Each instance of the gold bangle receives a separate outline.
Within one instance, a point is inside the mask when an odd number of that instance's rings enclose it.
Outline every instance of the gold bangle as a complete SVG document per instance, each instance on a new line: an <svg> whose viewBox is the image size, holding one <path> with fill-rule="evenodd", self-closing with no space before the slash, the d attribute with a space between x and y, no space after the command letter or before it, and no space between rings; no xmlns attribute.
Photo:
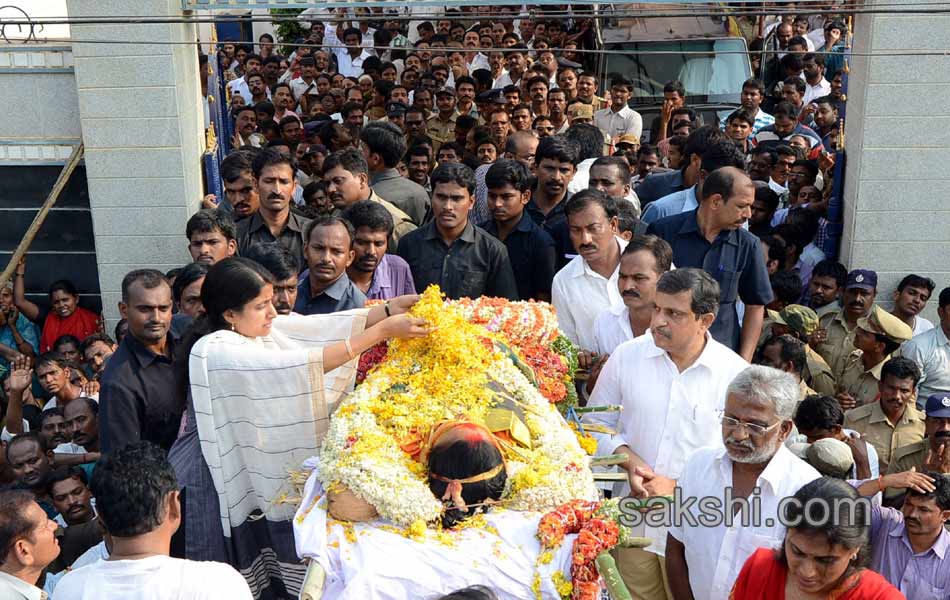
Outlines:
<svg viewBox="0 0 950 600"><path fill-rule="evenodd" d="M350 338L346 338L344 341L346 351L350 360L352 360L355 356L355 354L352 348Z"/></svg>

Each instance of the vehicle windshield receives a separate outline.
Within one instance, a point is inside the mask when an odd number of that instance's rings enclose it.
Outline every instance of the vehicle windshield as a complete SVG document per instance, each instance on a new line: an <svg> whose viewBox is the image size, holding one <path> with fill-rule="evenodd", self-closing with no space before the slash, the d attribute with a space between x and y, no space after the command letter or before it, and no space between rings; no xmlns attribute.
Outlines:
<svg viewBox="0 0 950 600"><path fill-rule="evenodd" d="M739 38L668 41L624 42L607 45L606 50L619 53L606 54L604 81L606 85L617 74L621 74L633 81L634 87L631 104L638 105L663 103L663 85L670 80L678 79L684 84L690 104L705 103L738 103L743 82L751 76L751 68L744 39Z"/></svg>

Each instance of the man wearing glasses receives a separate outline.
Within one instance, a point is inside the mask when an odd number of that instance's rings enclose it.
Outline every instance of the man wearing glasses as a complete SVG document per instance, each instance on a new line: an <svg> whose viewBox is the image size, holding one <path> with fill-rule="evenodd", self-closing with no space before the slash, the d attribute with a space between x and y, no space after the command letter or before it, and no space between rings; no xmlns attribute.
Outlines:
<svg viewBox="0 0 950 600"><path fill-rule="evenodd" d="M737 375L748 367L748 363L730 349L712 338L709 332L720 306L719 283L702 269L680 268L662 274L657 283L654 301L656 306L649 332L617 347L603 366L589 402L590 406L621 406L621 411L593 413L584 419L617 432L613 434L598 434L598 455L623 454L627 460L620 467L628 473L628 481L614 489L614 496L631 495L642 498L672 494L689 455L703 446L721 446L720 421L729 385ZM647 549L622 549L616 556L620 572L634 597L650 600L671 598L664 559L668 529L639 524L632 535L649 537L653 542ZM631 373L649 373L648 377L632 377Z"/></svg>
<svg viewBox="0 0 950 600"><path fill-rule="evenodd" d="M692 597L698 600L727 597L746 559L759 547L778 548L782 544L785 530L779 518L783 499L792 496L804 485L820 477L819 472L797 456L783 444L793 429L792 419L799 399L799 386L790 374L765 366L752 366L740 373L729 385L721 420L721 446L702 449L692 454L686 463L678 480L683 499L698 498L721 500L713 515L695 505L688 509L694 518L716 516L717 522L705 521L706 526L693 526L685 519L670 528L667 539L666 565L669 582L676 598Z"/></svg>

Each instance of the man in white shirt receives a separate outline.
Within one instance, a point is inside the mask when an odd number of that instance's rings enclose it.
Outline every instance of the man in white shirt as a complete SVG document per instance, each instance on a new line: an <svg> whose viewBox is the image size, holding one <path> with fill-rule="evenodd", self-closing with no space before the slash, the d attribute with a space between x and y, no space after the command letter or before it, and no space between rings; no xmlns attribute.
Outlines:
<svg viewBox="0 0 950 600"><path fill-rule="evenodd" d="M244 75L231 81L227 85L232 95L239 94L243 96L248 103L253 102L251 93L248 86L247 79L251 74L260 74L263 62L261 57L256 54L249 54L245 57L244 68Z"/></svg>
<svg viewBox="0 0 950 600"><path fill-rule="evenodd" d="M351 27L345 30L343 34L343 42L345 47L341 48L334 48L333 50L337 58L338 66L338 72L346 77L359 77L363 72L362 66L365 59L372 56L366 49L362 48L362 34L358 28Z"/></svg>
<svg viewBox="0 0 950 600"><path fill-rule="evenodd" d="M810 53L803 56L803 74L806 84L806 88L803 100L803 107L817 99L828 95L831 91L831 86L824 76L824 56Z"/></svg>
<svg viewBox="0 0 950 600"><path fill-rule="evenodd" d="M933 323L920 315L933 293L935 286L933 280L916 274L909 274L902 279L893 294L894 306L890 312L911 327L915 336L935 328Z"/></svg>
<svg viewBox="0 0 950 600"><path fill-rule="evenodd" d="M522 79L527 65L526 58L526 49L522 46L515 46L505 50L505 62L508 70L493 81L493 89L502 89L510 85L522 86Z"/></svg>
<svg viewBox="0 0 950 600"><path fill-rule="evenodd" d="M669 582L675 598L693 598L697 600L726 600L745 561L759 547L779 548L784 538L784 526L779 522L781 502L806 484L821 477L816 470L793 454L784 444L793 427L791 418L799 398L799 387L794 378L782 371L759 365L750 367L738 375L729 386L721 423L722 444L696 451L689 458L678 481L684 503L695 498L722 500L715 513L724 517L714 526L689 520L686 516L668 530L666 565ZM689 511L695 519L707 514L694 504ZM755 514L756 502L761 511Z"/></svg>
<svg viewBox="0 0 950 600"><path fill-rule="evenodd" d="M950 390L950 334L950 288L943 288L938 297L938 309L939 325L905 342L899 351L901 356L913 360L920 368L922 376L918 384L917 407L922 410L926 399L930 396Z"/></svg>
<svg viewBox="0 0 950 600"><path fill-rule="evenodd" d="M594 351L605 358L621 344L644 334L650 325L655 307L654 301L657 281L662 274L670 270L672 262L672 250L666 240L650 235L632 237L621 255L618 277L618 289L622 298L622 303L613 305L598 316L594 325ZM594 384L589 382L588 386L592 390Z"/></svg>
<svg viewBox="0 0 950 600"><path fill-rule="evenodd" d="M638 140L642 133L642 119L641 115L629 107L628 103L634 86L627 78L617 77L611 83L611 106L594 112L594 125L608 134L608 144L615 144L622 135L634 135Z"/></svg>
<svg viewBox="0 0 950 600"><path fill-rule="evenodd" d="M560 329L583 352L582 365L587 367L594 344L593 324L599 313L622 301L617 284L621 253L628 243L617 235L617 217L612 210L608 196L599 190L590 189L579 192L569 199L564 208L570 239L579 254L554 276L552 287L552 302L556 310Z"/></svg>
<svg viewBox="0 0 950 600"><path fill-rule="evenodd" d="M32 493L22 490L0 491L0 547L5 553L0 559L0 597L4 600L47 600L47 594L35 585L45 569L59 554L60 550L55 534L57 527L35 500Z"/></svg>
<svg viewBox="0 0 950 600"><path fill-rule="evenodd" d="M92 484L100 520L113 541L110 558L67 573L56 585L56 600L90 600L99 598L152 599L250 600L252 595L243 577L230 566L222 563L190 561L169 557L171 539L181 522L182 515L178 485L174 470L160 448L147 442L138 442L113 452L98 462Z"/></svg>
<svg viewBox="0 0 950 600"><path fill-rule="evenodd" d="M672 494L689 455L698 448L720 444L719 419L729 384L736 375L748 367L748 363L730 349L712 339L708 332L719 308L719 284L702 269L684 268L666 272L658 279L654 302L656 306L649 332L617 347L602 370L589 402L591 406L621 406L620 412L593 413L584 419L614 429L616 434L598 434L598 455L625 454L628 461L619 466L628 472L628 483L614 490L616 496L632 495L642 497ZM646 549L622 549L616 555L620 573L635 598L647 600L664 600L670 597L664 563L666 528L648 526L642 523L633 528L633 535L648 537L653 543Z"/></svg>

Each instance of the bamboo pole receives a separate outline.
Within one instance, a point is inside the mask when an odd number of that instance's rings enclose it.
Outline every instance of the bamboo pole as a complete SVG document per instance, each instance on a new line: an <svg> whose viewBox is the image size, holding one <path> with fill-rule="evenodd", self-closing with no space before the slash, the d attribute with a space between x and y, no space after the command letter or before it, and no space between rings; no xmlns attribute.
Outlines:
<svg viewBox="0 0 950 600"><path fill-rule="evenodd" d="M73 151L46 199L15 250L8 264L0 276L0 287L6 284L20 260L26 253L52 207L67 184L73 172L78 165L83 156L84 146L81 142Z"/></svg>

